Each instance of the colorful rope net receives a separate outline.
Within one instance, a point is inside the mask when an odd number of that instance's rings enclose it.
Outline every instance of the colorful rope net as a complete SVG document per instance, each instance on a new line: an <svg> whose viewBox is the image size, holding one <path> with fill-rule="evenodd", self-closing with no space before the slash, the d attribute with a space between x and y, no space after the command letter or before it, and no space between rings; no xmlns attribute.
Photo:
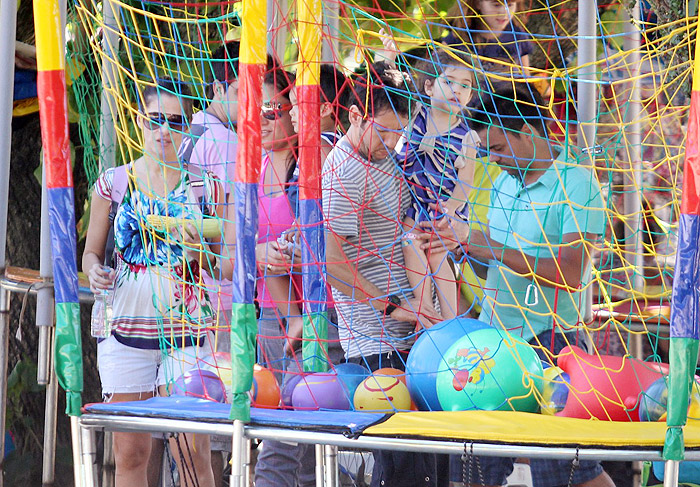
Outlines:
<svg viewBox="0 0 700 487"><path fill-rule="evenodd" d="M624 3L598 5L595 63L579 65L576 12L565 4L492 2L464 2L323 2L325 21L314 25L322 34L321 73L295 85L295 77L305 62L299 17L295 3L268 2L268 65L261 83L260 115L262 145L257 218L234 209L238 136L250 121L240 119L238 48L241 20L238 3L76 2L70 16L71 103L86 149L83 163L91 185L112 158L117 166L138 159L149 145L136 121L144 115L144 90L166 79L175 80L173 92L160 88L159 97L176 97L181 107L194 105L195 119L180 125L147 112L148 121L181 146L178 157L189 181L202 179L194 166L204 165L206 216L185 211L193 196L159 196L148 179L132 177L123 205L131 204L128 241L117 226L116 255L134 276L149 268L159 279L144 281L131 317L156 335L164 353L183 347L182 336L209 338L181 368L167 372L173 385L189 367L209 369L228 384L237 373L229 358L230 303L240 282L227 280L220 269L243 254L230 230L235 219L245 219L256 261L257 349L252 404L301 409L516 409L586 418L625 420L660 419L666 399L669 305L674 262L690 80L690 35L696 18L661 22L650 8L632 22ZM596 91L594 120L580 119L577 82L592 71ZM195 269L181 243L180 218L190 218L202 254ZM322 213L322 239L309 239L314 227L299 212ZM320 151L322 174L305 174L306 156ZM320 78L320 104L299 91ZM319 124L324 137L301 137L305 124ZM596 139L581 142L580 131L593 127ZM126 272L116 285L132 286L135 278ZM532 154L528 160L513 158L519 149ZM302 354L302 344L324 344ZM199 374L200 386L217 377ZM116 333L132 333L115 321Z"/></svg>

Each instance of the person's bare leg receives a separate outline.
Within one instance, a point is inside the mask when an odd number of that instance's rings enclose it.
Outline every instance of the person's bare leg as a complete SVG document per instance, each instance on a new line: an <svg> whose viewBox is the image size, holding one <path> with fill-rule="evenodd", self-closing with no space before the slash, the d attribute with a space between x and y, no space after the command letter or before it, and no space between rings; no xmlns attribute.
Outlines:
<svg viewBox="0 0 700 487"><path fill-rule="evenodd" d="M223 453L220 451L211 451L211 465L214 478L215 487L223 487L223 476L224 464Z"/></svg>
<svg viewBox="0 0 700 487"><path fill-rule="evenodd" d="M151 437L151 452L148 464L147 471L148 487L160 487L160 481L162 476L163 464L164 442L162 438Z"/></svg>
<svg viewBox="0 0 700 487"><path fill-rule="evenodd" d="M578 487L615 487L614 483L610 476L604 471L593 479L579 484L574 484Z"/></svg>
<svg viewBox="0 0 700 487"><path fill-rule="evenodd" d="M215 485L211 462L210 441L210 435L185 433L170 439L170 445L171 451L176 462L179 474L181 487L214 487Z"/></svg>
<svg viewBox="0 0 700 487"><path fill-rule="evenodd" d="M151 450L151 433L135 433L113 432L113 440L115 463L115 487L139 487L148 485L147 471ZM153 396L153 393L116 393L111 396L108 402L113 403L120 402L144 400Z"/></svg>

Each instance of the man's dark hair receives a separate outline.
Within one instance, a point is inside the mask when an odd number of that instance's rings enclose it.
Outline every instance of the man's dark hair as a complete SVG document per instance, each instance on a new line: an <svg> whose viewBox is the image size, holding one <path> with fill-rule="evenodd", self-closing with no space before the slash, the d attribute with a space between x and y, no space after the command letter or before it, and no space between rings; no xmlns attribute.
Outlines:
<svg viewBox="0 0 700 487"><path fill-rule="evenodd" d="M355 78L347 107L354 105L367 117L372 117L387 110L393 111L395 114L409 117L411 113L411 93L408 89L408 82L399 71L384 62L378 62L369 66L367 74Z"/></svg>
<svg viewBox="0 0 700 487"><path fill-rule="evenodd" d="M473 129L477 131L486 130L489 126L495 125L514 132L521 133L523 128L527 124L535 128L542 137L546 138L548 134L547 125L549 114L539 94L533 86L527 84L522 87L515 88L511 86L498 88L494 93L486 92L482 94L480 101L471 111L470 121Z"/></svg>
<svg viewBox="0 0 700 487"><path fill-rule="evenodd" d="M321 64L319 82L321 94L321 103L331 103L333 110L333 115L336 125L343 125L347 118L348 103L350 92L349 81L345 75L332 64Z"/></svg>
<svg viewBox="0 0 700 487"><path fill-rule="evenodd" d="M140 100L141 110L145 110L146 105L152 97L157 99L162 96L172 96L178 98L181 104L183 114L187 120L191 120L193 111L193 100L191 92L187 84L181 82L177 82L171 79L163 78L157 78L155 85L148 85L143 88L141 94L143 100Z"/></svg>
<svg viewBox="0 0 700 487"><path fill-rule="evenodd" d="M213 83L217 81L227 85L239 78L240 41L235 40L224 43L215 50L211 57L210 65L211 71L207 79L206 95L208 100L213 99ZM276 60L272 55L267 54L267 71L275 68L278 64Z"/></svg>

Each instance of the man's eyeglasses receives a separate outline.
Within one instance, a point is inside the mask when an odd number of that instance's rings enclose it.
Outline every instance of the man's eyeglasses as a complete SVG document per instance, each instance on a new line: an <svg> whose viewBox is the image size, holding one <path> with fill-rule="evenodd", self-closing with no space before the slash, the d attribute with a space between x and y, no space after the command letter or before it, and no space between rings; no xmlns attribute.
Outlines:
<svg viewBox="0 0 700 487"><path fill-rule="evenodd" d="M291 104L285 104L273 103L268 102L262 104L261 111L261 116L267 120L274 121L279 119L287 112L291 110L292 106Z"/></svg>
<svg viewBox="0 0 700 487"><path fill-rule="evenodd" d="M148 123L146 126L151 130L155 130L167 123L172 128L178 130L184 130L187 126L187 119L181 115L168 115L161 113L145 113L145 117Z"/></svg>

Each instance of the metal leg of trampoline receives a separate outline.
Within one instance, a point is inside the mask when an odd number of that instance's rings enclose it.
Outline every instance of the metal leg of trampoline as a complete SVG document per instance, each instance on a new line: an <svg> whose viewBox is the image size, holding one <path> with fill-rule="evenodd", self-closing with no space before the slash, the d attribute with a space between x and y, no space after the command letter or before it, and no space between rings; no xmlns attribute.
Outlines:
<svg viewBox="0 0 700 487"><path fill-rule="evenodd" d="M244 470L244 486L247 487L251 484L251 451L252 441L249 439L245 439L245 449L243 453L244 457L244 466L243 464Z"/></svg>
<svg viewBox="0 0 700 487"><path fill-rule="evenodd" d="M91 428L86 428L80 427L81 441L81 465L83 473L84 487L96 487L99 485L97 481L98 477L96 444L95 437L95 430Z"/></svg>
<svg viewBox="0 0 700 487"><path fill-rule="evenodd" d="M666 460L664 467L664 487L678 487L679 472L679 468L680 462L672 460Z"/></svg>
<svg viewBox="0 0 700 487"><path fill-rule="evenodd" d="M49 363L50 379L46 389L44 434L43 447L44 445L42 468L42 485L50 486L54 485L55 479L56 436L58 388L58 382L52 362L53 354L53 328L42 327L40 330L45 329L51 331L51 336L49 348L50 365Z"/></svg>
<svg viewBox="0 0 700 487"><path fill-rule="evenodd" d="M315 470L316 476L316 487L324 487L324 445L315 444L315 452L316 466Z"/></svg>
<svg viewBox="0 0 700 487"><path fill-rule="evenodd" d="M5 428L7 400L7 380L9 344L9 318L10 292L4 288L0 288L0 377L3 381L0 385L0 451L4 451L5 445ZM0 462L0 487L4 485L3 477L4 475L4 467L2 462Z"/></svg>
<svg viewBox="0 0 700 487"><path fill-rule="evenodd" d="M325 482L325 487L339 487L338 466L338 458L337 456L338 450L337 446L329 445L324 445Z"/></svg>
<svg viewBox="0 0 700 487"><path fill-rule="evenodd" d="M78 417L72 416L70 418L72 449L74 477L74 483L75 487L85 487L83 475L82 460L83 458L81 428Z"/></svg>
<svg viewBox="0 0 700 487"><path fill-rule="evenodd" d="M234 420L234 431L232 443L232 455L231 464L230 487L244 487L244 482L243 461L244 449L247 444L244 434L244 423L238 420Z"/></svg>

